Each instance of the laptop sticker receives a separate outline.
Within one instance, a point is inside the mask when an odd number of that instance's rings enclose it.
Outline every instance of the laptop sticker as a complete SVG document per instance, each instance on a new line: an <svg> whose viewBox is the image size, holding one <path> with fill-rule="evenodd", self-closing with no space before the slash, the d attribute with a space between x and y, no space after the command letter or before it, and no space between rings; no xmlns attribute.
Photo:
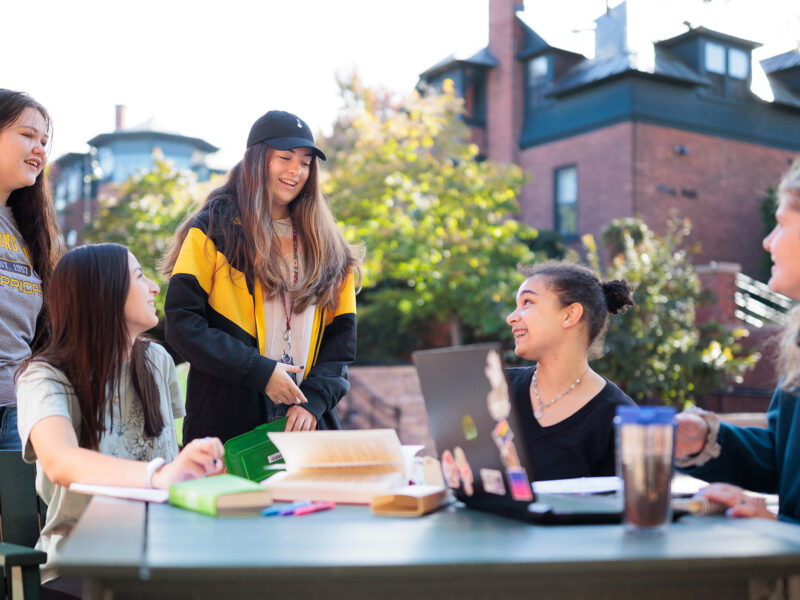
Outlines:
<svg viewBox="0 0 800 600"><path fill-rule="evenodd" d="M489 381L491 388L487 396L487 405L491 416L496 422L507 418L511 409L508 390L500 356L496 351L493 350L487 353L485 370L484 371Z"/></svg>
<svg viewBox="0 0 800 600"><path fill-rule="evenodd" d="M515 445L512 441L501 441L498 445L501 461L506 468L521 468L521 463Z"/></svg>
<svg viewBox="0 0 800 600"><path fill-rule="evenodd" d="M509 442L514 439L514 435L507 421L504 419L499 421L492 432L492 436L495 442L499 446L501 441L505 442Z"/></svg>
<svg viewBox="0 0 800 600"><path fill-rule="evenodd" d="M499 451L501 461L506 468L519 468L521 465L514 441L514 434L506 420L501 420L491 432L491 436Z"/></svg>
<svg viewBox="0 0 800 600"><path fill-rule="evenodd" d="M460 487L460 479L457 467L452 452L449 450L444 450L441 457L442 469L445 481L450 488L456 489Z"/></svg>
<svg viewBox="0 0 800 600"><path fill-rule="evenodd" d="M533 501L532 488L525 469L521 468L510 468L506 470L509 481L509 486L511 491L511 495L514 500L529 501Z"/></svg>
<svg viewBox="0 0 800 600"><path fill-rule="evenodd" d="M462 428L464 436L467 441L472 441L477 438L477 427L474 420L471 415L467 414L462 417Z"/></svg>
<svg viewBox="0 0 800 600"><path fill-rule="evenodd" d="M462 448L457 445L454 449L454 453L455 463L458 469L460 475L464 493L468 496L472 496L474 492L473 483L474 479L472 470L467 460L467 458Z"/></svg>
<svg viewBox="0 0 800 600"><path fill-rule="evenodd" d="M506 488L502 473L498 470L481 468L479 471L484 490L488 493L499 495L506 495Z"/></svg>

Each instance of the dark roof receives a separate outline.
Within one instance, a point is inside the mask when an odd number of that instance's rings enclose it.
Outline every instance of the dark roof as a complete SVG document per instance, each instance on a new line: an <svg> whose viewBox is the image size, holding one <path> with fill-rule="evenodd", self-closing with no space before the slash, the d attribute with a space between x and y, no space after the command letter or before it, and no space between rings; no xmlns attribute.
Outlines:
<svg viewBox="0 0 800 600"><path fill-rule="evenodd" d="M523 35L522 47L518 54L518 58L526 58L544 50L552 48L546 41L523 21L517 17L517 21L522 25Z"/></svg>
<svg viewBox="0 0 800 600"><path fill-rule="evenodd" d="M475 66L482 68L491 68L499 63L487 46L474 53L470 52L465 53L457 52L450 55L420 74L420 78L428 78L442 71L446 71L453 67L463 65Z"/></svg>
<svg viewBox="0 0 800 600"><path fill-rule="evenodd" d="M663 49L655 47L655 59L653 64L645 64L637 53L626 53L613 56L608 58L587 60L575 66L549 88L548 93L555 95L586 86L598 81L627 73L639 73L686 83L692 85L708 85L707 80Z"/></svg>
<svg viewBox="0 0 800 600"><path fill-rule="evenodd" d="M657 45L663 47L671 47L685 40L701 36L716 40L721 42L754 49L762 46L763 44L742 38L730 35L700 26L691 29L675 37L657 42Z"/></svg>
<svg viewBox="0 0 800 600"><path fill-rule="evenodd" d="M516 56L519 59L525 59L545 51L554 50L561 53L565 53L585 58L582 54L556 46L548 42L528 25L522 17L518 14L516 19L522 28L523 34L522 47Z"/></svg>
<svg viewBox="0 0 800 600"><path fill-rule="evenodd" d="M219 148L199 138L187 136L168 130L153 118L132 127L115 131L111 133L100 134L88 141L89 144L96 147L108 145L112 142L119 139L155 139L176 141L192 145L199 150L211 153L216 152Z"/></svg>
<svg viewBox="0 0 800 600"><path fill-rule="evenodd" d="M800 66L800 50L792 50L779 55L774 56L761 61L760 63L766 73L770 74L774 72L786 70Z"/></svg>
<svg viewBox="0 0 800 600"><path fill-rule="evenodd" d="M800 98L776 78L774 77L767 76L767 80L770 86L773 96L773 103L780 104L797 108L800 108Z"/></svg>
<svg viewBox="0 0 800 600"><path fill-rule="evenodd" d="M60 157L53 161L53 163L58 165L63 168L81 161L85 158L86 154L82 153L71 152L61 155Z"/></svg>

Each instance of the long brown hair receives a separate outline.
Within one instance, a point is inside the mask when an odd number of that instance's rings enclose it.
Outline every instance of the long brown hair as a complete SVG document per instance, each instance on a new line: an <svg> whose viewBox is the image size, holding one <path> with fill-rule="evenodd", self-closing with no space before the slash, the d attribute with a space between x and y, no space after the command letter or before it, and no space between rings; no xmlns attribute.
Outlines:
<svg viewBox="0 0 800 600"><path fill-rule="evenodd" d="M170 277L182 245L200 212L209 211L208 236L218 235L222 241L224 253L231 267L254 277L260 282L269 298L281 292L292 293L296 313L300 313L312 303L331 309L335 307L339 289L350 270L360 278L360 249L352 246L345 240L338 228L320 188L317 158L312 156L309 176L302 190L289 206L289 212L301 241L305 272L295 288L283 278L280 267L283 260L271 220L273 204L268 185L268 165L274 150L263 141L247 149L243 158L231 171L225 184L211 192L200 209L188 217L178 229L172 245L161 262L161 271Z"/></svg>
<svg viewBox="0 0 800 600"><path fill-rule="evenodd" d="M49 314L48 289L54 266L62 250L60 239L61 232L56 213L49 191L44 166L33 185L12 191L7 202L15 219L29 252L32 267L42 281L43 303L37 322L32 348L35 350L43 345L49 333ZM52 132L52 122L45 108L25 93L0 88L0 132L12 125L20 116L26 108L36 109L46 121L48 139Z"/></svg>
<svg viewBox="0 0 800 600"><path fill-rule="evenodd" d="M779 344L778 367L783 378L782 387L787 390L797 389L800 385L800 306L796 306L788 313L785 327L781 335ZM800 212L800 159L797 159L789 170L783 177L778 186L777 191L779 202L784 202L787 209Z"/></svg>
<svg viewBox="0 0 800 600"><path fill-rule="evenodd" d="M66 253L57 264L53 273L49 293L59 301L52 303L52 334L46 345L22 366L20 372L33 361L42 361L60 369L70 381L78 400L81 416L79 443L81 447L96 449L105 430L105 418L108 414L113 426L113 412L111 402L121 383L122 367L128 357L129 337L124 308L130 285L127 247L116 244L97 244L77 247ZM146 351L149 341L140 336L135 340L130 355L130 370L134 388L142 404L144 416L144 434L151 437L159 435L165 424L160 408L160 395Z"/></svg>

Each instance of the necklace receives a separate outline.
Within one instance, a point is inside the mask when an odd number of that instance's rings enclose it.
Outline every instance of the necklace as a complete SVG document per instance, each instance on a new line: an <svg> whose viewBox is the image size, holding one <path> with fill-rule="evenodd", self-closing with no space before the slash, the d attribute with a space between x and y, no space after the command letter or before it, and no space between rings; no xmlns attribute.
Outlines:
<svg viewBox="0 0 800 600"><path fill-rule="evenodd" d="M281 361L286 364L293 365L293 360L291 354L291 321L294 305L294 295L288 307L286 301L286 296L283 289L280 294L282 306L284 311L285 319L284 345L283 354ZM298 281L299 265L297 247L297 236L296 229L292 220L290 218L293 246L293 256L294 260L293 269L293 287L296 287ZM294 373L289 373L290 377L295 380Z"/></svg>
<svg viewBox="0 0 800 600"><path fill-rule="evenodd" d="M577 379L565 390L557 395L547 402L543 402L540 396L537 385L537 379L536 372L533 374L530 388L534 395L537 405L536 409L534 411L534 416L538 419L542 417L544 413L544 409L548 408L561 398L577 387L585 376L589 369L587 364L587 368L581 376Z"/></svg>

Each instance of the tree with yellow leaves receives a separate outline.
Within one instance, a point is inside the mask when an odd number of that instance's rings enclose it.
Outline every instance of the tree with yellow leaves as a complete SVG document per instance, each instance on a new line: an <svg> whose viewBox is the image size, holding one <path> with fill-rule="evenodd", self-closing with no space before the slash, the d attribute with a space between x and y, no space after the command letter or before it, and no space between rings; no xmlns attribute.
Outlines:
<svg viewBox="0 0 800 600"><path fill-rule="evenodd" d="M478 148L470 142L468 127L462 122L463 101L454 95L452 82L446 82L442 92L414 93L399 101L360 86L356 78L341 86L347 105L326 147L330 158L329 176L323 185L349 241L366 243L365 290L359 304L359 337L369 336L368 328L389 317L393 331L417 339L415 328L435 320L448 328L451 344L482 338L508 337L505 313L520 281L515 266L535 260L525 240L535 238L536 232L513 218L519 214L518 194L524 179L520 167L477 160ZM380 335L387 339L385 328Z"/></svg>

